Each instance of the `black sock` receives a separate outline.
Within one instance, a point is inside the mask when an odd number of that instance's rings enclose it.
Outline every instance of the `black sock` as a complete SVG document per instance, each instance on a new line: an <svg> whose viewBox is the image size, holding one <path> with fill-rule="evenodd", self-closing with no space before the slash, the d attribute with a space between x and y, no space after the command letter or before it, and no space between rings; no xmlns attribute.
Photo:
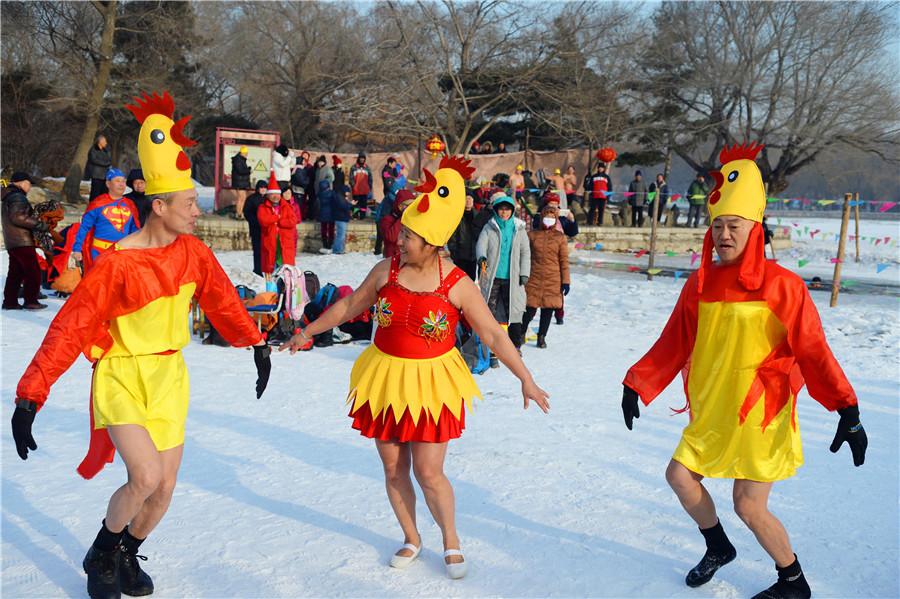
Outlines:
<svg viewBox="0 0 900 599"><path fill-rule="evenodd" d="M730 548L731 544L726 535L720 521L719 520L715 526L705 529L700 529L701 534L704 536L707 545L707 549L716 553L722 552Z"/></svg>
<svg viewBox="0 0 900 599"><path fill-rule="evenodd" d="M131 534L127 526L122 533L121 544L122 548L129 553L133 554L137 554L138 549L145 539L138 539Z"/></svg>
<svg viewBox="0 0 900 599"><path fill-rule="evenodd" d="M102 551L113 551L118 545L123 536L124 530L118 533L110 531L106 526L105 520L104 518L102 526L93 544L93 546Z"/></svg>
<svg viewBox="0 0 900 599"><path fill-rule="evenodd" d="M776 565L779 580L783 580L792 581L797 579L802 574L802 570L796 555L794 553L795 560L789 565L783 568Z"/></svg>

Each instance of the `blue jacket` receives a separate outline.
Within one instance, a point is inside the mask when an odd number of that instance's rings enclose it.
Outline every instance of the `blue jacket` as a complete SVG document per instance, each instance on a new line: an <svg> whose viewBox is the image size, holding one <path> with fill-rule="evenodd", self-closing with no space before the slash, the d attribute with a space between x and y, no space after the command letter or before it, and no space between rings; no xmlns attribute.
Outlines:
<svg viewBox="0 0 900 599"><path fill-rule="evenodd" d="M319 222L327 223L334 222L333 201L333 197L337 195L331 190L328 181L322 181L317 192L317 197L319 205L319 209L318 218Z"/></svg>

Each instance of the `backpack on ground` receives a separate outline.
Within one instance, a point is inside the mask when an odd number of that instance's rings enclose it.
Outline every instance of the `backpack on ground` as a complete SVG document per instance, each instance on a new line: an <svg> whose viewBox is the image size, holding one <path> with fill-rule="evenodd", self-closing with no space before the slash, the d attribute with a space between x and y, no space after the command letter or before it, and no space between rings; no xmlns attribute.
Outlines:
<svg viewBox="0 0 900 599"><path fill-rule="evenodd" d="M306 290L309 298L314 298L319 292L321 285L318 277L313 271L305 271L304 273Z"/></svg>
<svg viewBox="0 0 900 599"><path fill-rule="evenodd" d="M328 283L319 290L312 301L315 304L324 311L339 299L338 288L332 283Z"/></svg>
<svg viewBox="0 0 900 599"><path fill-rule="evenodd" d="M302 318L304 309L309 300L305 274L299 269L292 265L282 265L276 274L279 280L279 292L283 288L284 298L282 306L282 314L286 317L292 320L297 321Z"/></svg>
<svg viewBox="0 0 900 599"><path fill-rule="evenodd" d="M473 331L468 330L461 325L457 325L457 346L467 366L473 374L483 374L490 366L490 351L486 344L483 343L478 335Z"/></svg>

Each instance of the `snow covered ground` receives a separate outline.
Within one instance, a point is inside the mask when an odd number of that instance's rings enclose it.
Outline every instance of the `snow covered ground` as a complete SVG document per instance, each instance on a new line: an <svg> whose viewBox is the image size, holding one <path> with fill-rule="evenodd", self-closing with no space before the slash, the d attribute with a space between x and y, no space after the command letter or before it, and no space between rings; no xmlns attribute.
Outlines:
<svg viewBox="0 0 900 599"><path fill-rule="evenodd" d="M660 278L649 284L640 275L600 272L574 275L564 326L552 325L546 350L525 346L524 359L551 397L551 414L522 410L518 384L505 367L476 378L484 394L461 439L450 444L446 468L456 490L458 527L471 572L463 581L449 581L443 572L440 535L420 497L418 512L425 548L422 558L405 572L385 565L402 540L384 492L381 468L372 442L351 431L344 401L351 364L364 347L351 344L295 355L275 354L271 382L262 400L253 396L255 372L250 351L192 344L184 351L192 376L192 402L183 468L170 512L142 548L159 597L486 597L747 597L774 582L774 565L731 509L729 482L708 481L723 523L739 553L707 586L690 590L682 580L704 551L703 539L665 483L664 471L687 417L669 411L684 404L677 381L627 431L620 412L621 380L626 369L650 347L674 304L684 279ZM830 344L860 397L862 418L871 442L865 466L854 468L846 445L836 456L827 451L838 419L804 393L798 405L807 461L796 477L775 486L770 506L785 523L816 597L900 597L898 409L898 298L889 296L842 294L838 308L828 309L828 292L814 293ZM17 457L7 423L2 427L2 594L6 597L85 596L85 579L80 563L100 524L109 495L125 480L119 459L92 481L83 481L74 470L87 448L89 364L82 358L58 382L33 428L39 448L25 463ZM45 313L2 312L2 421L9 422L16 383L62 301L50 298ZM300 256L299 264L318 273L322 282L357 285L376 260L372 255ZM221 252L220 258L235 282L253 282L249 252Z"/></svg>

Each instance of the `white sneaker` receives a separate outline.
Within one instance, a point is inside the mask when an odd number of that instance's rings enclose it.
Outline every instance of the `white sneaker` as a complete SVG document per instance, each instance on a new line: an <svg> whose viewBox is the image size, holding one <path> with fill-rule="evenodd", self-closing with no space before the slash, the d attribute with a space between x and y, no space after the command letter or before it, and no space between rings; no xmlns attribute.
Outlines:
<svg viewBox="0 0 900 599"><path fill-rule="evenodd" d="M352 339L352 335L346 333L335 327L332 330L332 339L334 343L342 344L349 343Z"/></svg>
<svg viewBox="0 0 900 599"><path fill-rule="evenodd" d="M421 542L419 547L409 543L404 544L400 550L407 549L413 552L411 556L401 556L396 554L391 557L390 564L391 567L399 569L404 569L410 566L413 561L417 559L421 551L422 547Z"/></svg>
<svg viewBox="0 0 900 599"><path fill-rule="evenodd" d="M458 563L445 563L445 565L448 576L452 579L460 579L466 576L467 572L467 564L465 561ZM449 549L443 552L444 557L454 556L456 555L461 556L463 555L461 551L457 549Z"/></svg>
<svg viewBox="0 0 900 599"><path fill-rule="evenodd" d="M319 249L319 253L322 254L331 254L333 250L326 248L323 247Z"/></svg>

